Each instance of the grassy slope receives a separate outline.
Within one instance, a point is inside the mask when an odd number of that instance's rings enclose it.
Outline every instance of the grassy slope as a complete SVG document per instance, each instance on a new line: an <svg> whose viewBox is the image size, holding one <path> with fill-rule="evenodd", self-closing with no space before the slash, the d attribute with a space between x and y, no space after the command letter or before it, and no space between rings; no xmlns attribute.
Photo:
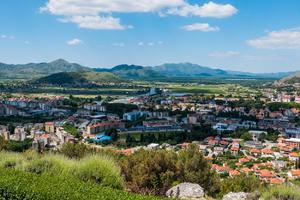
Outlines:
<svg viewBox="0 0 300 200"><path fill-rule="evenodd" d="M76 200L87 200L91 199L98 200L116 200L114 199L123 200L158 200L162 198L154 197L142 196L128 193L123 191L99 186L91 183L85 183L71 177L63 177L44 174L42 175L37 175L19 171L15 170L9 170L1 168L0 171L0 199L13 200L21 200L25 199L32 200L58 200L56 199L65 200L69 199Z"/></svg>
<svg viewBox="0 0 300 200"><path fill-rule="evenodd" d="M108 72L85 72L83 75L85 79L87 79L89 81L99 83L116 83L125 82L120 77L112 73Z"/></svg>

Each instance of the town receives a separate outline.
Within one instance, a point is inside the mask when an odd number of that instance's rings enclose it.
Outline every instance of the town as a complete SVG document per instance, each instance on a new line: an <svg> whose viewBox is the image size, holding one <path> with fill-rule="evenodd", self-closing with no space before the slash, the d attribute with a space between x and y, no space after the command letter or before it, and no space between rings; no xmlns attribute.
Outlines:
<svg viewBox="0 0 300 200"><path fill-rule="evenodd" d="M299 0L251 0L94 0L0 0L0 200L233 200L300 200L300 4Z"/></svg>
<svg viewBox="0 0 300 200"><path fill-rule="evenodd" d="M65 143L82 143L97 148L109 149L125 155L129 155L140 149L152 150L157 149L166 149L172 151L186 148L190 143L197 144L206 159L212 163L212 168L224 178L245 174L255 175L263 182L270 184L283 184L300 178L300 163L299 159L300 145L300 97L297 93L289 94L268 88L261 90L259 96L254 95L242 96L205 95L182 93L173 93L163 88L149 88L149 93L131 97L127 96L120 99L98 96L94 98L78 98L71 96L61 96L35 97L21 96L7 97L3 93L0 108L1 118L11 119L11 121L2 122L0 129L0 136L5 140L17 143L11 146L12 150L22 151L28 148L32 148L39 152L59 150ZM30 123L25 122L27 118L31 119Z"/></svg>

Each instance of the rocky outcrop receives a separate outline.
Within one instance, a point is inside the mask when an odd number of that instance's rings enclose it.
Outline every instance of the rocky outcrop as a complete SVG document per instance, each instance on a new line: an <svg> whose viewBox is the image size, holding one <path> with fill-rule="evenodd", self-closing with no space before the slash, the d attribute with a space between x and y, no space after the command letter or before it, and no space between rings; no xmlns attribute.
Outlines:
<svg viewBox="0 0 300 200"><path fill-rule="evenodd" d="M181 199L200 200L204 199L204 191L202 187L200 185L191 183L182 183L173 187L166 192L166 196L168 197Z"/></svg>
<svg viewBox="0 0 300 200"><path fill-rule="evenodd" d="M223 196L222 200L247 200L248 193L240 192L237 193L231 192L229 193L224 196Z"/></svg>

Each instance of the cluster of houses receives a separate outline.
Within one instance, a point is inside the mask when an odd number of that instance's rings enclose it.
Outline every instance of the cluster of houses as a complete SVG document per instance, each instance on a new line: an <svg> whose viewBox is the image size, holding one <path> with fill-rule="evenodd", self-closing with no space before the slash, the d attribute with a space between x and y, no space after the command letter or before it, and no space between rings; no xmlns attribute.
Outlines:
<svg viewBox="0 0 300 200"><path fill-rule="evenodd" d="M62 104L62 101L66 98L58 96L43 98L30 98L22 96L21 97L1 98L0 103L0 116L22 116L27 117L39 115L45 115L62 116L66 115L68 111L64 109L61 109L57 108Z"/></svg>
<svg viewBox="0 0 300 200"><path fill-rule="evenodd" d="M205 154L207 159L212 160L213 163L212 168L218 173L225 176L229 176L233 177L242 174L252 175L257 176L260 180L270 184L283 184L288 180L300 178L300 166L298 165L300 158L300 153L299 139L291 138L279 137L276 142L272 142L268 141L264 142L244 141L240 139L209 137L200 145L202 151L207 153ZM252 132L248 131L253 135L254 139L257 135L257 131Z"/></svg>
<svg viewBox="0 0 300 200"><path fill-rule="evenodd" d="M63 144L69 142L75 142L75 137L64 130L62 126L53 122L47 122L45 123L37 123L33 124L31 123L20 126L14 127L12 134L9 130L9 126L0 126L0 136L7 140L17 141L22 142L28 139L32 139L32 147L37 150L39 149L41 150L47 148L57 149Z"/></svg>

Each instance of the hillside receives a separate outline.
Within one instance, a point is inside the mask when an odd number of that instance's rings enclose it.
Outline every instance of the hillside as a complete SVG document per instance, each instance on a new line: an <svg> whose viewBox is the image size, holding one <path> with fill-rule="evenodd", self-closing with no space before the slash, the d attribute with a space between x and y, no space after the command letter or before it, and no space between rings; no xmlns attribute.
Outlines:
<svg viewBox="0 0 300 200"><path fill-rule="evenodd" d="M0 78L3 79L27 79L38 78L56 73L63 72L71 72L86 71L90 71L90 68L81 66L81 65L74 63L70 63L62 59L60 59L47 63L46 62L40 63L18 64L17 65L0 63Z"/></svg>
<svg viewBox="0 0 300 200"><path fill-rule="evenodd" d="M84 85L88 85L106 83L119 83L123 81L123 80L116 75L108 72L59 72L61 73L57 73L44 77L38 79L33 81L34 84L58 85L80 85L80 86Z"/></svg>
<svg viewBox="0 0 300 200"><path fill-rule="evenodd" d="M133 79L150 78L161 77L165 76L163 75L158 71L156 71L149 67L145 67L134 65L130 65L122 64L124 65L119 65L114 67L110 69L105 69L99 68L94 70L100 72L110 72L115 74L123 78Z"/></svg>
<svg viewBox="0 0 300 200"><path fill-rule="evenodd" d="M204 67L196 64L188 63L180 63L176 64L165 64L151 68L154 70L166 76L172 77L175 76L187 77L190 76L194 77L209 76L224 76L229 75L226 71L218 69L213 69L208 67Z"/></svg>
<svg viewBox="0 0 300 200"><path fill-rule="evenodd" d="M127 81L121 78L117 75L110 72L86 72L82 73L83 77L89 81L89 82L100 83L114 83L127 82Z"/></svg>
<svg viewBox="0 0 300 200"><path fill-rule="evenodd" d="M274 85L280 86L291 85L299 85L300 83L300 72L298 72L293 75L285 77L278 81L276 81L275 80Z"/></svg>

